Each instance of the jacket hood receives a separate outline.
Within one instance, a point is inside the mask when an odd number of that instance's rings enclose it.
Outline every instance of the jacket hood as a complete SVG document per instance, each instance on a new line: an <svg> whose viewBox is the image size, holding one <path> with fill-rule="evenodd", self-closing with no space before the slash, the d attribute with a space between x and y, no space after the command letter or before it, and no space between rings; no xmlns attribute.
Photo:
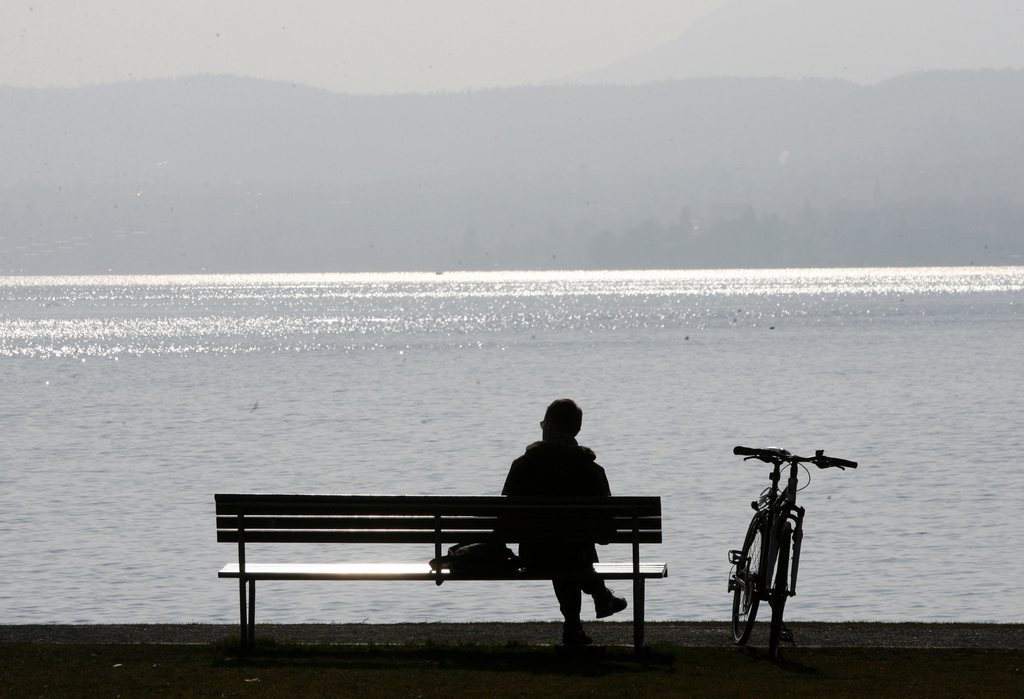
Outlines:
<svg viewBox="0 0 1024 699"><path fill-rule="evenodd" d="M538 441L529 445L526 449L526 454L533 456L538 456L545 454L558 455L559 458L569 460L591 462L597 461L595 452L586 446L572 445L563 445L540 441Z"/></svg>

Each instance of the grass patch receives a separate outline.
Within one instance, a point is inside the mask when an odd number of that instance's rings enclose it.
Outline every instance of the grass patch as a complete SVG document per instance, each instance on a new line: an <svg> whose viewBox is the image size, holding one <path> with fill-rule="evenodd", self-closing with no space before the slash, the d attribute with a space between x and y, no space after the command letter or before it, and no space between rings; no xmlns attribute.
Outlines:
<svg viewBox="0 0 1024 699"><path fill-rule="evenodd" d="M1024 651L971 649L786 649L782 662L768 662L764 649L655 647L640 655L619 647L571 652L549 646L424 644L392 646L297 645L263 642L256 653L242 657L232 643L201 645L0 644L0 697L50 696L219 696L272 697L311 696L380 697L526 697L767 696L887 696L972 697L1017 695L1024 684Z"/></svg>

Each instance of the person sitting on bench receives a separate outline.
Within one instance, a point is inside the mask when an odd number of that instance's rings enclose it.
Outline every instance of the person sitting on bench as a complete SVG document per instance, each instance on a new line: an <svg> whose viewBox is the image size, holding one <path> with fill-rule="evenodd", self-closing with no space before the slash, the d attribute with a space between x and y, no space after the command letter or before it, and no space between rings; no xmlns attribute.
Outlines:
<svg viewBox="0 0 1024 699"><path fill-rule="evenodd" d="M596 463L596 456L593 451L578 444L576 438L582 423L582 410L571 399L558 399L550 404L541 423L542 440L529 445L523 454L512 463L501 493L506 496L610 496L610 488L604 469ZM584 592L593 597L597 619L607 617L626 609L626 599L615 596L594 573L593 564L598 561L594 544L564 544L521 543L519 556L527 568L569 570L568 577L557 577L552 583L564 620L562 640L564 645L587 645L593 641L584 631L581 621L581 599Z"/></svg>

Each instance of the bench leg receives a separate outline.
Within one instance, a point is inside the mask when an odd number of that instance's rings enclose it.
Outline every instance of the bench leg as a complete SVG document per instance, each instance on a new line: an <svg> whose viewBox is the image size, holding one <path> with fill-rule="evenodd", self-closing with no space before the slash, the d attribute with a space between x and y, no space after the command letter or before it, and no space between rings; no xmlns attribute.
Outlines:
<svg viewBox="0 0 1024 699"><path fill-rule="evenodd" d="M644 616L645 594L645 581L641 578L635 578L633 584L634 637L634 649L637 653L642 649L644 642Z"/></svg>
<svg viewBox="0 0 1024 699"><path fill-rule="evenodd" d="M240 623L240 646L243 651L247 649L248 633L247 591L247 580L243 577L239 577L239 584Z"/></svg>
<svg viewBox="0 0 1024 699"><path fill-rule="evenodd" d="M249 579L248 620L248 628L247 649L251 651L255 649L255 602L256 596L254 579Z"/></svg>
<svg viewBox="0 0 1024 699"><path fill-rule="evenodd" d="M255 579L240 578L239 583L240 607L240 646L243 651L253 650L255 645Z"/></svg>

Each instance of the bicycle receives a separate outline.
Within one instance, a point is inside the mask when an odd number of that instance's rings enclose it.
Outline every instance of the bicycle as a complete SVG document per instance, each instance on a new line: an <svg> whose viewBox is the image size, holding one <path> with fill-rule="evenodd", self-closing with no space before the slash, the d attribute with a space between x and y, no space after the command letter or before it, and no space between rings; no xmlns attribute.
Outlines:
<svg viewBox="0 0 1024 699"><path fill-rule="evenodd" d="M734 455L745 456L744 460L757 459L772 465L771 483L751 505L755 512L746 533L741 550L729 550L730 572L728 591L733 593L732 618L732 636L736 645L744 645L750 636L761 601L768 601L772 611L769 638L769 659L779 658L779 646L782 639L792 643L792 633L783 625L783 614L787 598L795 595L803 530L804 508L796 505L798 468L807 462L822 468L857 468L857 462L825 456L822 450L817 450L814 457L801 457L779 448L752 448L737 446L733 451ZM788 479L785 489L779 489L783 464L790 465Z"/></svg>

